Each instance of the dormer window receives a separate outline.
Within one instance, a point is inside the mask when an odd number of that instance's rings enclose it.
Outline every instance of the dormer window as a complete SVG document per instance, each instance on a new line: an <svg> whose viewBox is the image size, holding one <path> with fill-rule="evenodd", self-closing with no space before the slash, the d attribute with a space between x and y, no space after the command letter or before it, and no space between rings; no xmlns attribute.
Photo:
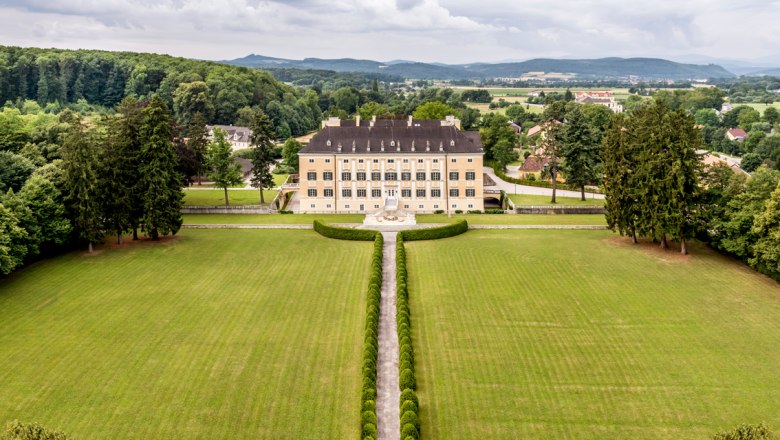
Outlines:
<svg viewBox="0 0 780 440"><path fill-rule="evenodd" d="M329 140L326 141L326 146L330 147L331 145L331 141Z"/></svg>
<svg viewBox="0 0 780 440"><path fill-rule="evenodd" d="M395 141L393 140L391 140L390 145L391 147L395 146Z"/></svg>
<svg viewBox="0 0 780 440"><path fill-rule="evenodd" d="M456 141L452 140L451 139L450 146L455 146L455 142Z"/></svg>

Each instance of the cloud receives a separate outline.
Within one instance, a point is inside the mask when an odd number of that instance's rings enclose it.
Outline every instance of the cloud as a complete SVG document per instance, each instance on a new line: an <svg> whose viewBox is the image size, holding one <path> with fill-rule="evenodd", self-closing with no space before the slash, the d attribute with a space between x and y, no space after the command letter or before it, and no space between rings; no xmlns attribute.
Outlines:
<svg viewBox="0 0 780 440"><path fill-rule="evenodd" d="M350 57L386 60L396 58L460 63L541 57L661 56L666 57L690 53L729 58L757 58L773 55L780 30L775 24L780 17L780 2L750 0L688 1L656 0L652 3L623 0L559 0L554 3L524 0L316 0L5 0L0 5L0 35L4 44L154 51L199 58L222 59L257 53L290 58L316 57Z"/></svg>

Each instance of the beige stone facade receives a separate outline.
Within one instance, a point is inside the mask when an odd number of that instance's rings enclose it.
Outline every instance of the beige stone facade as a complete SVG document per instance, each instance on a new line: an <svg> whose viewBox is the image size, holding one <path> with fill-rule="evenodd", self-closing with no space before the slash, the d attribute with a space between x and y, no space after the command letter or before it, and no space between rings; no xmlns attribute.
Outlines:
<svg viewBox="0 0 780 440"><path fill-rule="evenodd" d="M389 201L405 211L419 213L431 213L439 210L448 212L484 209L483 188L483 156L480 144L475 144L474 135L469 140L455 127L458 133L445 129L451 138L441 139L441 130L431 129L432 124L411 125L399 139L381 139L364 135L373 125L363 128L352 122L349 133L330 132L322 150L332 147L332 151L317 151L317 147L305 148L300 152L300 213L372 213L384 208ZM456 146L461 142L469 142L468 148ZM357 144L361 141L367 144L360 148Z"/></svg>

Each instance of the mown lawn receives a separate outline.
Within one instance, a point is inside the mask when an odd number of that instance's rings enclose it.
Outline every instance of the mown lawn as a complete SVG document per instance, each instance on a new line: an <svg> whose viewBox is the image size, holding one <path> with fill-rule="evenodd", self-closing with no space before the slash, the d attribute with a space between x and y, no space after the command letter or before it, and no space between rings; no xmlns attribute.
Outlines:
<svg viewBox="0 0 780 440"><path fill-rule="evenodd" d="M311 225L314 220L320 220L326 223L362 223L365 217L364 215L356 214L183 214L184 224L306 224Z"/></svg>
<svg viewBox="0 0 780 440"><path fill-rule="evenodd" d="M469 224L502 225L510 225L514 224L521 225L606 225L605 217L601 214L557 214L553 215L535 214L454 214L450 217L446 214L422 214L416 216L417 223L451 223L463 219L467 220Z"/></svg>
<svg viewBox="0 0 780 440"><path fill-rule="evenodd" d="M517 205L551 205L551 196L543 195L511 194L509 194L510 199ZM586 200L584 201L577 197L564 197L556 196L556 205L604 205L604 199L598 199L592 198L592 195L586 193Z"/></svg>
<svg viewBox="0 0 780 440"><path fill-rule="evenodd" d="M365 299L371 244L327 239L311 231L209 231L182 231L175 240L158 243L142 242L119 249L105 249L90 257L78 252L35 264L0 282L0 424L13 419L37 422L52 428L59 428L79 439L119 439L260 438L291 439L354 438L359 421L360 366Z"/></svg>
<svg viewBox="0 0 780 440"><path fill-rule="evenodd" d="M657 439L703 439L740 424L763 422L778 431L780 420L780 286L743 265L696 245L690 258L649 246L635 246L607 231L502 231L474 231L449 239L408 243L411 312L423 435L426 439L605 438Z"/></svg>
<svg viewBox="0 0 780 440"><path fill-rule="evenodd" d="M184 202L184 206L225 206L224 189L202 190L192 190L184 190L185 195ZM230 205L260 205L260 194L259 190L234 189L228 189L228 197ZM270 204L276 196L278 190L263 190L265 204Z"/></svg>

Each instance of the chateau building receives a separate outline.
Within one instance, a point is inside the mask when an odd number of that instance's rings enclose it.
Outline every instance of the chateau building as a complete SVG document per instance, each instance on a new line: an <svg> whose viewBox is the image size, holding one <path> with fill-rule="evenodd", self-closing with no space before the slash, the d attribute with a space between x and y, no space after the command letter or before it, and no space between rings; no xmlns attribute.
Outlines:
<svg viewBox="0 0 780 440"><path fill-rule="evenodd" d="M383 209L397 209L418 213L441 211L448 212L484 209L483 190L483 150L478 132L461 131L459 119L449 116L443 120L373 120L367 121L332 118L323 122L323 127L300 152L300 212L321 213L371 213Z"/></svg>
<svg viewBox="0 0 780 440"><path fill-rule="evenodd" d="M250 147L252 131L247 127L228 125L206 125L207 132L209 141L214 138L214 129L222 129L226 134L226 140L230 143L233 150L245 149Z"/></svg>

